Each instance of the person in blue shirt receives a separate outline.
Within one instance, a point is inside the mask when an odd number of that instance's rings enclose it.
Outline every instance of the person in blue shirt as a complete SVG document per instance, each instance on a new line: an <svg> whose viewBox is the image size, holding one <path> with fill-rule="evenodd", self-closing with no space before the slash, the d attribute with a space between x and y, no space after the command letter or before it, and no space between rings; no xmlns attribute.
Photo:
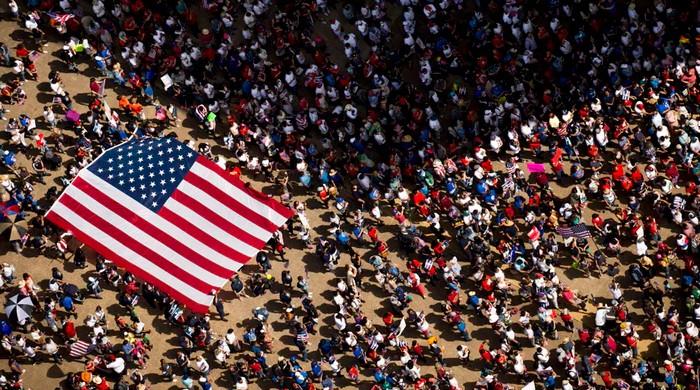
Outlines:
<svg viewBox="0 0 700 390"><path fill-rule="evenodd" d="M313 360L311 364L311 376L314 382L321 378L322 374L323 374L323 370L320 362L316 360Z"/></svg>
<svg viewBox="0 0 700 390"><path fill-rule="evenodd" d="M481 299L478 297L474 291L470 291L468 294L468 298L467 303L470 308L476 311L477 311L480 305L480 303Z"/></svg>
<svg viewBox="0 0 700 390"><path fill-rule="evenodd" d="M249 328L243 335L243 340L248 344L254 344L257 340L257 334L256 336L255 331L253 328Z"/></svg>
<svg viewBox="0 0 700 390"><path fill-rule="evenodd" d="M10 324L6 321L0 321L0 334L5 335L10 335L12 332L12 328Z"/></svg>
<svg viewBox="0 0 700 390"><path fill-rule="evenodd" d="M293 370L300 370L302 369L300 363L299 363L296 355L292 355L294 356L291 356L289 361Z"/></svg>
<svg viewBox="0 0 700 390"><path fill-rule="evenodd" d="M15 165L16 161L16 157L14 153L8 150L5 150L3 154L3 162L7 167L11 167Z"/></svg>
<svg viewBox="0 0 700 390"><path fill-rule="evenodd" d="M99 56L95 56L94 58L95 62L95 66L102 76L108 76L109 71L108 71L105 59L103 57Z"/></svg>
<svg viewBox="0 0 700 390"><path fill-rule="evenodd" d="M64 309L67 313L68 316L73 316L77 319L78 318L75 307L74 302L72 297L68 295L64 295L61 299L60 302L60 306L64 308Z"/></svg>
<svg viewBox="0 0 700 390"><path fill-rule="evenodd" d="M659 113L663 115L667 111L670 109L670 106L667 98L660 98L656 104L656 108Z"/></svg>
<svg viewBox="0 0 700 390"><path fill-rule="evenodd" d="M326 390L333 390L334 388L334 383L332 377L328 375L324 374L321 383L322 388Z"/></svg>
<svg viewBox="0 0 700 390"><path fill-rule="evenodd" d="M385 379L385 376L381 369L377 368L376 367L374 374L374 378L376 383L380 384L384 383Z"/></svg>
<svg viewBox="0 0 700 390"><path fill-rule="evenodd" d="M294 371L294 378L296 383L301 386L306 387L302 385L305 385L307 381L308 375L306 371L298 369Z"/></svg>
<svg viewBox="0 0 700 390"><path fill-rule="evenodd" d="M154 94L154 90L149 81L146 81L143 86L142 90L142 94L144 97L147 104L151 104L153 102Z"/></svg>
<svg viewBox="0 0 700 390"><path fill-rule="evenodd" d="M326 357L332 353L332 344L330 340L328 339L323 339L319 342L318 349L322 356Z"/></svg>
<svg viewBox="0 0 700 390"><path fill-rule="evenodd" d="M544 381L544 385L546 390L552 390L556 388L556 378L553 372L549 372L547 376Z"/></svg>
<svg viewBox="0 0 700 390"><path fill-rule="evenodd" d="M126 361L129 362L133 361L133 358L132 353L134 349L134 345L125 340L122 344L121 349L122 352Z"/></svg>
<svg viewBox="0 0 700 390"><path fill-rule="evenodd" d="M367 365L367 357L365 352L361 345L357 344L354 348L353 351L353 355L357 360L360 365L365 366Z"/></svg>
<svg viewBox="0 0 700 390"><path fill-rule="evenodd" d="M336 238L339 244L342 249L351 250L349 243L350 241L350 237L347 233L340 229L339 228L336 232Z"/></svg>

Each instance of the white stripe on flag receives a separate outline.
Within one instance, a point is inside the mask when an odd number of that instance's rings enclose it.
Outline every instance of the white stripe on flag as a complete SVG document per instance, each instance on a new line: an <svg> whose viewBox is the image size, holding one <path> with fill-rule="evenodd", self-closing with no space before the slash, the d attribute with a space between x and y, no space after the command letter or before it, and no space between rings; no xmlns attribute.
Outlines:
<svg viewBox="0 0 700 390"><path fill-rule="evenodd" d="M162 269L131 249L115 239L74 212L62 203L56 202L53 206L51 211L55 213L59 216L78 229L119 254L124 259L133 265L141 269L153 277L170 286L192 301L205 306L210 306L214 296L199 291Z"/></svg>
<svg viewBox="0 0 700 390"><path fill-rule="evenodd" d="M80 176L84 180L118 203L123 205L148 222L166 232L177 241L184 243L189 246L192 250L206 257L211 261L226 269L230 269L236 271L240 269L243 264L215 250L211 247L201 242L197 239L166 219L153 212L143 205L129 196L124 194L96 175L87 169L81 171ZM221 242L234 250L225 240Z"/></svg>
<svg viewBox="0 0 700 390"><path fill-rule="evenodd" d="M219 277L186 258L147 233L131 222L104 206L98 201L94 199L75 186L71 186L68 190L68 195L77 201L95 214L110 222L116 229L120 230L133 239L174 263L178 264L179 268L212 287L222 287L227 281L227 279Z"/></svg>
<svg viewBox="0 0 700 390"><path fill-rule="evenodd" d="M228 194L253 212L272 222L275 226L279 226L285 223L288 219L280 214L272 208L249 195L234 185L222 179L220 175L196 161L192 166L190 172L210 182L217 183L221 190Z"/></svg>
<svg viewBox="0 0 700 390"><path fill-rule="evenodd" d="M80 357L86 354L90 345L89 343L83 341L80 341L76 342L70 346L70 356L73 357Z"/></svg>
<svg viewBox="0 0 700 390"><path fill-rule="evenodd" d="M213 237L220 242L225 243L232 248L248 257L253 257L258 253L258 249L253 247L234 236L228 233L195 211L182 204L171 196L162 207L182 217L190 223Z"/></svg>
<svg viewBox="0 0 700 390"><path fill-rule="evenodd" d="M263 244L267 242L273 233L261 227L242 216L207 193L184 179L177 189L203 204L211 210L238 227L260 240Z"/></svg>

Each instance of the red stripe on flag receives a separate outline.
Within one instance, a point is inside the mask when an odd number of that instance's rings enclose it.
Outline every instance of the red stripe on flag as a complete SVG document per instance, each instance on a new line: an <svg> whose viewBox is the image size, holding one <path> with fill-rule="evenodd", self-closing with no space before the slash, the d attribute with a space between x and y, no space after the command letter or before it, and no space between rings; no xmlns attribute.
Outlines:
<svg viewBox="0 0 700 390"><path fill-rule="evenodd" d="M242 203L237 200L226 193L209 181L191 172L184 177L184 180L199 188L221 202L252 223L272 233L278 229L276 225L267 219L252 211Z"/></svg>
<svg viewBox="0 0 700 390"><path fill-rule="evenodd" d="M283 205L270 197L247 186L239 179L229 174L213 162L205 157L200 155L197 159L196 162L205 166L210 169L228 182L234 185L244 192L275 211L286 218L292 217L295 213L294 211Z"/></svg>
<svg viewBox="0 0 700 390"><path fill-rule="evenodd" d="M205 205L179 190L176 190L172 193L171 198L179 202L208 221L234 236L241 241L255 248L263 247L265 243L252 235L211 210Z"/></svg>
<svg viewBox="0 0 700 390"><path fill-rule="evenodd" d="M213 286L194 276L182 268L177 264L163 257L149 247L132 238L123 231L93 212L66 193L61 197L61 203L87 220L98 226L104 232L127 247L138 253L163 270L197 290L203 293L208 294L211 290L220 288L220 286ZM144 280L154 283L159 282L157 278L152 276ZM165 238L157 235L152 237L158 240ZM137 268L139 264L134 264ZM124 219L128 219L127 215Z"/></svg>
<svg viewBox="0 0 700 390"><path fill-rule="evenodd" d="M70 346L70 356L73 357L80 357L86 354L90 345L90 344L84 341L80 341L76 342Z"/></svg>
<svg viewBox="0 0 700 390"><path fill-rule="evenodd" d="M162 243L189 260L210 272L228 280L233 276L233 270L225 268L215 263L188 247L182 242L175 239L165 232L114 200L101 192L100 190L83 179L79 177L74 180L73 185L89 195L99 203L125 219L131 222L152 237L159 239Z"/></svg>
<svg viewBox="0 0 700 390"><path fill-rule="evenodd" d="M223 243L204 231L195 226L182 217L165 207L163 207L158 213L159 216L176 225L191 236L196 237L199 241L220 253L229 253L228 257L244 265L250 258L244 254Z"/></svg>
<svg viewBox="0 0 700 390"><path fill-rule="evenodd" d="M198 313L207 313L209 310L209 305L205 305L199 304L166 283L162 283L158 279L154 278L140 267L126 260L106 246L91 237L91 235L79 229L54 212L49 212L46 217L47 219L65 230L70 229L74 236L80 241L84 243L112 261L120 267L127 269L138 278L150 282L157 288L185 305L191 310ZM65 197L63 195L61 202Z"/></svg>

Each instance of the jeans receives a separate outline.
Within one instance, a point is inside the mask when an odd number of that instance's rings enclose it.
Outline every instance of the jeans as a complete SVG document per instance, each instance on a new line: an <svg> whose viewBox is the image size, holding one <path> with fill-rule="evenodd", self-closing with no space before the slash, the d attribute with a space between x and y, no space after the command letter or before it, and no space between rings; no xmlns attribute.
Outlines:
<svg viewBox="0 0 700 390"><path fill-rule="evenodd" d="M50 328L54 331L58 331L57 323L56 322L52 315L48 315L46 316L47 326Z"/></svg>

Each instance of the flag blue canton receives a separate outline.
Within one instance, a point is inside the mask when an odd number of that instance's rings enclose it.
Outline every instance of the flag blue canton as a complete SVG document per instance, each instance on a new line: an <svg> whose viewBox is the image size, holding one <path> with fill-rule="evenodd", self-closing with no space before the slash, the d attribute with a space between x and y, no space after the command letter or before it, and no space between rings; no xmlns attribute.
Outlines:
<svg viewBox="0 0 700 390"><path fill-rule="evenodd" d="M87 169L107 182L154 212L158 212L163 205L167 201L193 165L197 157L197 153L177 140L170 138L140 138L130 140L105 152L92 164Z"/></svg>

